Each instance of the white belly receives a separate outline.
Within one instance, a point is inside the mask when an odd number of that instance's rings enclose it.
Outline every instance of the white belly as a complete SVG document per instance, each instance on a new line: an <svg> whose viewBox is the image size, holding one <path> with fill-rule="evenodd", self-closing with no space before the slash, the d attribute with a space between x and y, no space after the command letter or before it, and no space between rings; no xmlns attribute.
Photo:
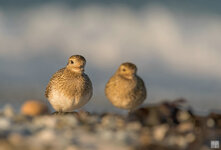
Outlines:
<svg viewBox="0 0 221 150"><path fill-rule="evenodd" d="M54 89L51 93L49 100L49 101L53 107L56 111L69 112L79 108L86 104L89 100L91 96L91 92L88 92L88 93L84 95L80 95L73 97L69 97L64 94L61 92L55 90Z"/></svg>

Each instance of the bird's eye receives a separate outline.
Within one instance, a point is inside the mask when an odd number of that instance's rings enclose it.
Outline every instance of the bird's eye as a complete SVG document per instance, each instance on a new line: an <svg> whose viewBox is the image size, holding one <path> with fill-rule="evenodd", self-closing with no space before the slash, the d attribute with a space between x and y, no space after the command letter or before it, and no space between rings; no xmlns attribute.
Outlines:
<svg viewBox="0 0 221 150"><path fill-rule="evenodd" d="M74 64L74 61L71 60L70 63L73 64Z"/></svg>
<svg viewBox="0 0 221 150"><path fill-rule="evenodd" d="M121 70L124 72L127 70L124 68Z"/></svg>

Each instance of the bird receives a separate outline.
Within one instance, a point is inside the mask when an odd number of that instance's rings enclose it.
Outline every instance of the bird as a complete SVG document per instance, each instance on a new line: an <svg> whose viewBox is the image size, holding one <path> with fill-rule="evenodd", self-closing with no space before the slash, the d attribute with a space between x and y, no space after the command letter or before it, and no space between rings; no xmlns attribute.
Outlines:
<svg viewBox="0 0 221 150"><path fill-rule="evenodd" d="M69 58L67 65L63 68L54 73L49 82L47 86L45 91L45 95L48 100L52 106L56 111L58 113L72 112L73 110L78 109L85 105L91 98L93 94L93 90L92 83L90 79L87 74L84 73L84 69L86 64L86 60L83 56L79 55L74 55Z"/></svg>
<svg viewBox="0 0 221 150"><path fill-rule="evenodd" d="M106 96L113 105L118 108L123 109L129 110L129 112L133 112L138 106L140 106L147 97L147 92L144 81L137 75L137 69L136 65L130 62L124 62L126 63L122 63L113 76L110 78L105 87L105 94Z"/></svg>

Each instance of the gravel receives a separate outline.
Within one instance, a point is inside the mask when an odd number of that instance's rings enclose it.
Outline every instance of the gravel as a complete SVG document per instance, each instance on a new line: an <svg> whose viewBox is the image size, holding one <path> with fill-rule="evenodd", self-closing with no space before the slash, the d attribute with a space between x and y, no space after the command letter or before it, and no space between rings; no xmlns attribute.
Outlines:
<svg viewBox="0 0 221 150"><path fill-rule="evenodd" d="M32 116L32 117L19 114L14 112L12 107L8 105L2 110L0 112L0 150L85 150L138 150L144 150L148 149L161 150L197 150L210 149L210 143L215 140L220 142L221 132L221 115L217 113L212 113L207 116L198 116L193 113L191 109L183 108L179 101L175 101L173 102L162 102L158 104L145 106L125 116L111 113L97 114L92 114L83 111L56 115L48 114L49 115Z"/></svg>

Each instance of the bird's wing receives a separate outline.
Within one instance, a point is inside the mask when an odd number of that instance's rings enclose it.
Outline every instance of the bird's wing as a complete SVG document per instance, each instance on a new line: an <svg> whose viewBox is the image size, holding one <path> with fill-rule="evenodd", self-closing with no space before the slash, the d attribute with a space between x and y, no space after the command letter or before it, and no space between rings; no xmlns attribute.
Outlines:
<svg viewBox="0 0 221 150"><path fill-rule="evenodd" d="M142 98L143 96L145 100L147 96L147 93L144 81L138 76L137 75L137 79L138 85L137 83L138 87L138 93L139 91L142 95Z"/></svg>
<svg viewBox="0 0 221 150"><path fill-rule="evenodd" d="M91 92L91 94L90 99L92 97L93 93L93 88L92 83L90 79L87 74L84 73L83 75L85 79L86 83L89 83L85 85L87 85L87 88L85 89L92 89Z"/></svg>
<svg viewBox="0 0 221 150"><path fill-rule="evenodd" d="M51 86L52 82L54 82L55 79L61 77L65 69L66 68L63 68L59 70L54 74L53 75L50 80L46 88L45 93L46 98L48 98L49 94L51 90Z"/></svg>

